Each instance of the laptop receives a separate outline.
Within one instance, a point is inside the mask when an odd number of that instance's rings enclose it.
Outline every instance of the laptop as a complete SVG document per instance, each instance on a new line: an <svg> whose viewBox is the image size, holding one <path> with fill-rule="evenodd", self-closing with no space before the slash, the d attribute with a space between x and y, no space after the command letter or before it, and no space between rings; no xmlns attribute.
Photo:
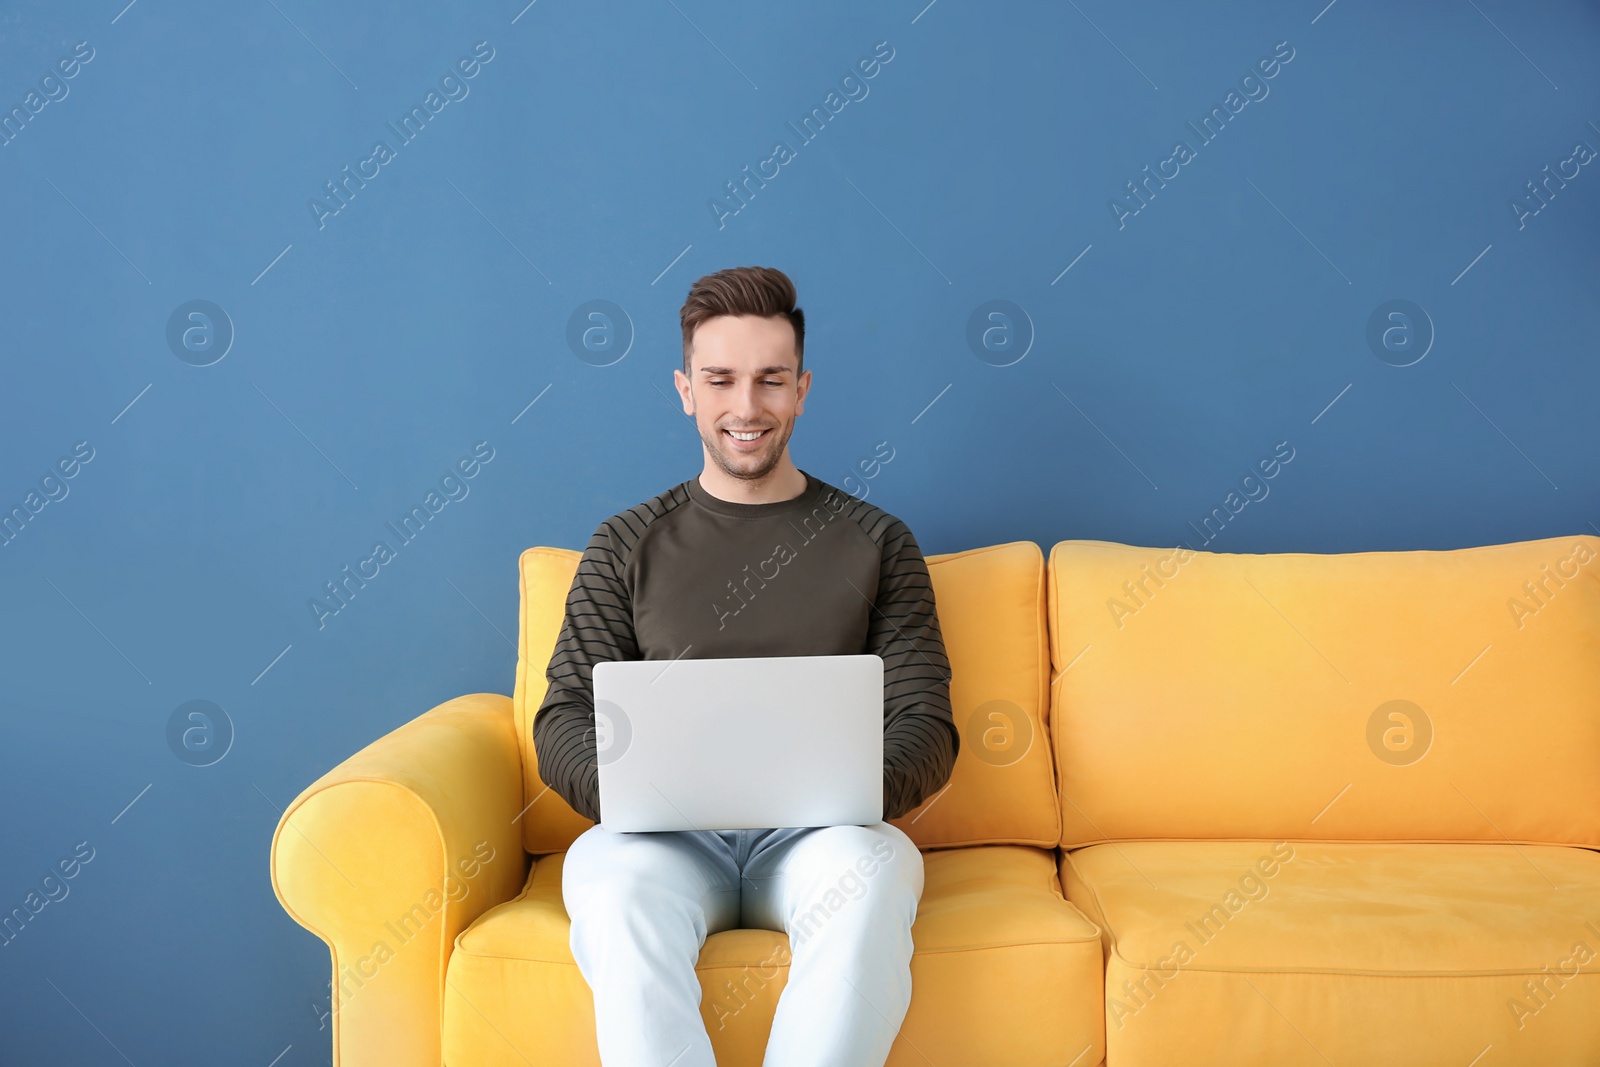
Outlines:
<svg viewBox="0 0 1600 1067"><path fill-rule="evenodd" d="M883 659L875 654L855 655L725 658L599 662L593 669L601 824L614 831L718 830L876 823L882 819L883 759Z"/></svg>

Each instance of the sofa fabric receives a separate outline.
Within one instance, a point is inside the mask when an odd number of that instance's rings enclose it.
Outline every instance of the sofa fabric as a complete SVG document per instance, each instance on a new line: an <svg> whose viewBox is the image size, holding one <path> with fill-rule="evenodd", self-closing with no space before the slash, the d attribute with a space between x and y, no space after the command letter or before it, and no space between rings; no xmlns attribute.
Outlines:
<svg viewBox="0 0 1600 1067"><path fill-rule="evenodd" d="M952 672L952 704L963 745L949 785L896 822L922 849L926 882L914 929L913 1000L889 1064L952 1067L1323 1067L1563 1067L1600 1061L1600 539L1579 535L1447 551L1247 555L1063 540L1045 554L1029 541L927 557ZM333 1067L595 1065L593 999L572 958L560 884L564 850L589 824L539 781L530 728L580 552L539 546L521 554L521 637L513 696L474 694L448 701L379 738L310 784L283 813L272 842L272 884L288 914L328 944L334 981ZM787 968L788 940L776 931L728 930L708 937L698 963L705 1022L724 1067L758 1065Z"/></svg>
<svg viewBox="0 0 1600 1067"><path fill-rule="evenodd" d="M1233 838L1600 845L1600 537L1572 536L1446 551L1238 554L1143 548L1098 541L1061 541L1049 553L1050 631L1055 677L1053 738L1060 776L1064 849L1110 840Z"/></svg>
<svg viewBox="0 0 1600 1067"><path fill-rule="evenodd" d="M1061 895L1052 851L1003 844L925 853L925 887L914 926L913 1003L888 1061L889 1067L924 1067L928 1062L966 1067L1017 1067L1073 1064L1090 1067L1102 1061L1101 932ZM570 924L560 895L563 852L538 859L521 895L485 914L458 938L447 975L443 1032L444 1064L454 1067L598 1067L591 994L569 951ZM727 930L708 936L697 965L704 995L701 1012L720 1064L758 1066L788 969L788 941L781 933L763 930Z"/></svg>
<svg viewBox="0 0 1600 1067"><path fill-rule="evenodd" d="M947 786L893 822L924 849L1006 843L1053 847L1062 835L1048 731L1049 658L1046 631L1044 554L1032 541L1006 544L926 557L952 677L951 703L963 745ZM566 599L582 552L538 546L525 551L520 558L522 626L513 702L523 758L526 811L521 820L524 845L531 854L563 851L591 823L539 779L531 729L547 686L544 670L559 636Z"/></svg>
<svg viewBox="0 0 1600 1067"><path fill-rule="evenodd" d="M486 911L514 895L525 881L529 863L515 821L521 802L521 768L510 700L503 694L469 694L449 700L376 739L306 787L284 812L273 835L270 870L274 892L289 916L327 943L331 961L332 1003L329 1014L336 1067L438 1067L444 972L456 936Z"/></svg>
<svg viewBox="0 0 1600 1067"><path fill-rule="evenodd" d="M1404 1067L1465 1067L1468 1063L1573 1066L1600 1063L1600 856L1582 848L1529 845L1213 841L1104 844L1071 851L1062 861L1061 877L1068 896L1101 928L1106 952L1107 1063L1112 1067L1234 1067L1243 1062L1290 1067L1326 1067L1327 1063ZM1249 1036L1241 1057L1239 1035Z"/></svg>

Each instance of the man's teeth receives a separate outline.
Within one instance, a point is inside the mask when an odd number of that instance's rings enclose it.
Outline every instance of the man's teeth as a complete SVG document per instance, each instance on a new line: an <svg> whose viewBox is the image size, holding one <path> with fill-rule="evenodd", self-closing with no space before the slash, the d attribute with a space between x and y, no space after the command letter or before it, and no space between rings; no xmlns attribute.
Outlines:
<svg viewBox="0 0 1600 1067"><path fill-rule="evenodd" d="M737 432L729 430L728 433L735 438L742 441L753 441L766 431Z"/></svg>

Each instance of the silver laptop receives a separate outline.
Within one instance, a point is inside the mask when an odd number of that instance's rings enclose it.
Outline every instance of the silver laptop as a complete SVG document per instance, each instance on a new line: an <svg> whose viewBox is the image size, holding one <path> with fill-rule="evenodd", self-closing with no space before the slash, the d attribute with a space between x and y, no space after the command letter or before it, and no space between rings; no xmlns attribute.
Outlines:
<svg viewBox="0 0 1600 1067"><path fill-rule="evenodd" d="M601 825L616 831L713 830L876 823L882 819L883 757L883 660L875 654L852 655L597 662L593 670Z"/></svg>

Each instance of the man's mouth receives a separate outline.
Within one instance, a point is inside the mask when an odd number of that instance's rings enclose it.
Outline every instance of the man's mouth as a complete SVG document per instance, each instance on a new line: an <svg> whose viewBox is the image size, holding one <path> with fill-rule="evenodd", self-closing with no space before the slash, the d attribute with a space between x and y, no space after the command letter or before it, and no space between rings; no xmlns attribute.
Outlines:
<svg viewBox="0 0 1600 1067"><path fill-rule="evenodd" d="M742 431L737 431L725 429L720 431L733 442L735 447L742 450L754 447L759 442L771 431L770 427L756 430Z"/></svg>

